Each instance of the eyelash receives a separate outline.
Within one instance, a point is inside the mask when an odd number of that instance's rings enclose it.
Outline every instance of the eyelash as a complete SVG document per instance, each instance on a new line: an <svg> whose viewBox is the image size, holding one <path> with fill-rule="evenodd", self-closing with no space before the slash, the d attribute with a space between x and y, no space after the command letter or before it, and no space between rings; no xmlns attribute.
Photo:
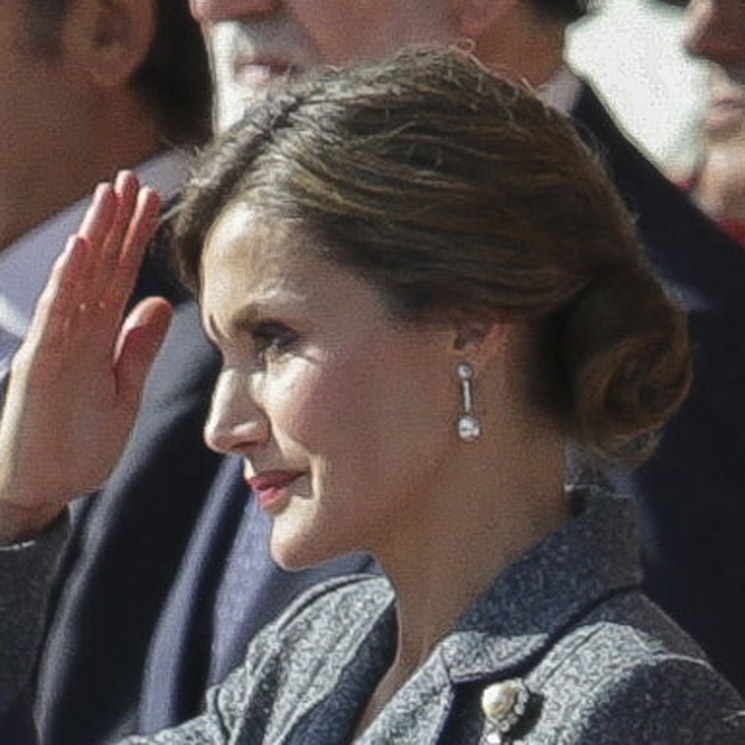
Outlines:
<svg viewBox="0 0 745 745"><path fill-rule="evenodd" d="M291 350L298 338L296 333L284 324L277 322L268 321L257 324L251 332L255 353L263 365L269 360L275 359Z"/></svg>

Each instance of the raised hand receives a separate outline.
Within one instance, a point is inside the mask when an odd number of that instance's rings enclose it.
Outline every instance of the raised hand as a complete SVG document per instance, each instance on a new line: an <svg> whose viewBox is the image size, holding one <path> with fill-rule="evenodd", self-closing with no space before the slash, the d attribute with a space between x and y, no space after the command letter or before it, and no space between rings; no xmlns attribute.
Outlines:
<svg viewBox="0 0 745 745"><path fill-rule="evenodd" d="M37 308L27 337L13 361L4 412L0 424L0 542L10 542L35 535L56 519L69 501L100 486L119 459L137 414L145 377L166 332L171 317L171 306L161 298L147 298L121 323L147 245L157 224L160 202L155 192L139 186L133 174L121 173L115 185L99 185L78 235L72 236L53 269Z"/></svg>

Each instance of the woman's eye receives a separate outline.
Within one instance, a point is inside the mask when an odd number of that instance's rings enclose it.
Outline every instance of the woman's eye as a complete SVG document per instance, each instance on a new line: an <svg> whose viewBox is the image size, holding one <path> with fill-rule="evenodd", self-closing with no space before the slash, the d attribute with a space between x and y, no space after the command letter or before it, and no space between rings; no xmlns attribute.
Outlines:
<svg viewBox="0 0 745 745"><path fill-rule="evenodd" d="M291 329L283 324L275 322L265 322L257 325L252 332L255 353L262 363L276 358L289 351L297 340L297 334Z"/></svg>

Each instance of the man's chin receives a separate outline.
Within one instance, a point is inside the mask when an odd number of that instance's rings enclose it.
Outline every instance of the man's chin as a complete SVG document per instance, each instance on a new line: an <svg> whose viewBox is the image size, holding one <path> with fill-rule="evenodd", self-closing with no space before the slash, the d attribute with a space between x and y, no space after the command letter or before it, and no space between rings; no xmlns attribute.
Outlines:
<svg viewBox="0 0 745 745"><path fill-rule="evenodd" d="M266 97L266 91L257 91L249 97L244 92L240 98L234 95L227 96L223 98L218 97L215 104L215 114L214 118L215 132L222 133L238 122L244 115L247 109L253 104L257 103Z"/></svg>
<svg viewBox="0 0 745 745"><path fill-rule="evenodd" d="M235 83L225 86L217 85L217 93L215 97L214 126L217 133L223 132L242 119L248 109L252 106L263 101L274 92L282 89L287 83L288 75L271 77L258 77L252 81L245 80L243 86Z"/></svg>

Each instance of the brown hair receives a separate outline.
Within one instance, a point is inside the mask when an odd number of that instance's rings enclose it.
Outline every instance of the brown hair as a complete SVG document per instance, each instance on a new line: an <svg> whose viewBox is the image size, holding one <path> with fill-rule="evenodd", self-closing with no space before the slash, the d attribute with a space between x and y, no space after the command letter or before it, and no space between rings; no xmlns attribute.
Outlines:
<svg viewBox="0 0 745 745"><path fill-rule="evenodd" d="M658 430L681 404L691 378L685 316L673 305L640 257L633 222L605 173L562 115L543 105L527 91L495 77L459 51L408 51L389 61L321 72L309 80L297 82L256 109L210 148L187 190L175 228L183 275L194 289L198 286L202 248L207 232L227 205L239 200L275 218L299 220L317 239L325 258L359 272L384 291L398 315L413 322L467 315L533 320L540 333L543 387L551 392L551 404L576 442L605 460L620 463L640 459L651 447L651 439L638 437Z"/></svg>

